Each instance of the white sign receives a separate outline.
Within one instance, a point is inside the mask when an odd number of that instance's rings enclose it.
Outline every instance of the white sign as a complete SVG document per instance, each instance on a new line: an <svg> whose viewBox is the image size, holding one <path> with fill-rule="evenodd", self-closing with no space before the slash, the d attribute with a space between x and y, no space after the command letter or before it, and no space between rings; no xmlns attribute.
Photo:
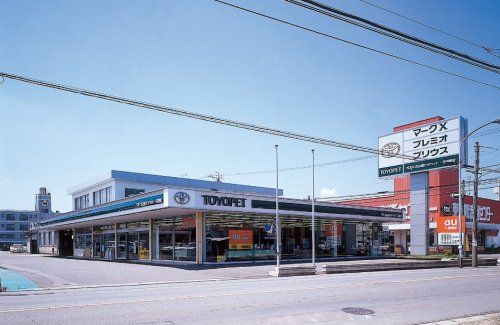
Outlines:
<svg viewBox="0 0 500 325"><path fill-rule="evenodd" d="M460 233L438 233L438 245L459 245L460 243Z"/></svg>
<svg viewBox="0 0 500 325"><path fill-rule="evenodd" d="M458 161L460 142L466 130L466 120L461 117L449 120L443 120L384 136L379 138L378 148L380 153L378 171L380 177L388 177L454 166L458 166ZM462 150L467 146L464 144ZM461 156L466 158L466 154Z"/></svg>
<svg viewBox="0 0 500 325"><path fill-rule="evenodd" d="M494 215L490 206L486 206L478 205L478 221L481 222L490 222L493 215ZM472 204L464 204L464 214L466 217L467 221L472 221L473 217L473 208L474 208ZM453 213L454 215L458 215L459 209L459 205L456 201L453 204Z"/></svg>

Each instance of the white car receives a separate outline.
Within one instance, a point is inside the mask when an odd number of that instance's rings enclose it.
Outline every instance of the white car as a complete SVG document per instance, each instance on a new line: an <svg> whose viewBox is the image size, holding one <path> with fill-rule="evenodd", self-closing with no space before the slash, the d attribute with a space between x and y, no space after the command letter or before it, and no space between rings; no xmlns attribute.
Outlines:
<svg viewBox="0 0 500 325"><path fill-rule="evenodd" d="M27 251L26 245L20 244L14 244L10 246L10 252L13 253L23 253Z"/></svg>

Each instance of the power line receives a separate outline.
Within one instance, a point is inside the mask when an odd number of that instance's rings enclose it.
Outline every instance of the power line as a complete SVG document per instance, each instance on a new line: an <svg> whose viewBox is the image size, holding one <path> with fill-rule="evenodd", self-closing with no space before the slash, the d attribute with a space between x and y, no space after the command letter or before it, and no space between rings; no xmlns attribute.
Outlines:
<svg viewBox="0 0 500 325"><path fill-rule="evenodd" d="M446 56L495 73L500 73L500 66L494 64L471 56L469 55L414 36L356 15L338 9L313 0L285 0L285 1L304 8L348 23L377 33L385 36L390 37L415 46Z"/></svg>
<svg viewBox="0 0 500 325"><path fill-rule="evenodd" d="M474 79L461 75L439 68L422 63L399 56L373 48L340 38L317 30L293 23L292 22L277 18L252 10L229 3L219 0L213 0L219 3L250 13L297 28L303 30L335 40L354 46L378 53L395 59L409 63L432 70L436 71L452 76L473 82L481 85L490 87L495 89L500 90L500 87L495 85Z"/></svg>
<svg viewBox="0 0 500 325"><path fill-rule="evenodd" d="M10 79L45 87L96 98L143 108L158 111L169 114L215 123L272 135L329 146L358 151L379 155L380 153L378 149L344 143L332 140L285 131L251 124L217 117L209 115L201 114L165 106L114 96L107 94L48 82L11 74L0 72L0 76ZM400 154L396 156L399 157L414 160L414 158Z"/></svg>
<svg viewBox="0 0 500 325"><path fill-rule="evenodd" d="M497 53L493 51L497 50L471 41L459 36L455 35L422 22L417 20L401 14L365 0L358 0L364 3L374 7L392 14L402 18L420 25L448 36L462 41L469 44L480 48L484 50L488 53L497 57L500 57Z"/></svg>
<svg viewBox="0 0 500 325"><path fill-rule="evenodd" d="M358 194L342 196L322 197L319 199L342 199L351 198L352 200L365 199L378 199L378 198L382 199L386 196L393 196L397 194L409 194L411 190L399 190L397 191L381 191L372 193ZM457 183L453 183L453 184L429 186L429 190L452 187L457 187L458 185ZM485 180L481 180L479 183L484 184L482 185L496 184L500 178L490 178ZM417 193L413 195L422 195L437 196L447 194L452 194L456 192L442 192L438 193ZM465 184L472 184L474 181L466 181ZM488 189L493 187L484 187L480 189Z"/></svg>
<svg viewBox="0 0 500 325"><path fill-rule="evenodd" d="M500 128L496 128L489 130L485 130L477 133L471 136L470 138L475 138L483 136L486 136L498 133L500 132Z"/></svg>
<svg viewBox="0 0 500 325"><path fill-rule="evenodd" d="M396 200L401 201L409 201L410 197L409 193L404 194L401 196L396 197L389 192L388 191L386 196L359 196L355 195L342 197L321 197L317 199L317 200L335 203L340 203L350 205L359 205L359 202L351 202L354 201L359 201L361 200L369 202L376 205L387 204L402 203L400 202L395 202ZM434 193L428 195L429 197L442 196L457 194L457 191L445 191L447 192ZM488 187L482 187L478 190L485 190L495 188L498 186L490 186ZM425 195L425 192L420 194L414 194L417 195ZM469 192L472 190L466 190Z"/></svg>
<svg viewBox="0 0 500 325"><path fill-rule="evenodd" d="M500 163L496 163L496 164L479 167L482 168L488 168L500 166Z"/></svg>
<svg viewBox="0 0 500 325"><path fill-rule="evenodd" d="M362 156L354 158L347 159L328 162L325 163L315 164L315 167L327 166L351 162L368 159L376 157L375 155L369 155L367 156ZM274 169L272 170L251 171L247 172L225 173L221 175L225 177L228 176L254 175L259 174L274 173L277 171ZM279 169L279 171L291 171L295 170L308 169L312 167L312 165L305 165L301 166L286 168Z"/></svg>

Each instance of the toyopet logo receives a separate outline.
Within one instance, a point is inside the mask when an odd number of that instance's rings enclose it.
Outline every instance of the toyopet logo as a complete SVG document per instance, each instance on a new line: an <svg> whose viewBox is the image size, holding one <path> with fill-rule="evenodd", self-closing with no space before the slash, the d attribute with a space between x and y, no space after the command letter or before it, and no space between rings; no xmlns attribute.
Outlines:
<svg viewBox="0 0 500 325"><path fill-rule="evenodd" d="M395 142L391 142L384 145L380 150L381 155L386 158L391 158L397 156L399 153L401 148L400 144L399 144Z"/></svg>
<svg viewBox="0 0 500 325"><path fill-rule="evenodd" d="M190 199L190 197L188 193L182 192L176 192L174 195L174 201L179 204L181 205L185 205L185 204L189 203Z"/></svg>

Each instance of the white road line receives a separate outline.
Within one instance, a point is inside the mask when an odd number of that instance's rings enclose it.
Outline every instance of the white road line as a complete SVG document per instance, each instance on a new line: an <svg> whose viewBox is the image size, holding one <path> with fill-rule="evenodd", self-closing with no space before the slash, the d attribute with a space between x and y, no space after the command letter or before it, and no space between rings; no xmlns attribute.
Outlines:
<svg viewBox="0 0 500 325"><path fill-rule="evenodd" d="M470 278L490 276L498 276L498 273L488 273L484 274L479 274L455 276L433 277L429 278L383 281L378 281L353 284L332 285L328 286L314 286L302 288L294 288L252 291L227 293L208 295L194 295L175 297L168 297L145 299L141 299L125 301L117 301L86 304L79 304L55 306L23 308L16 309L0 310L0 313L11 313L48 310L55 310L71 308L78 308L93 307L115 305L156 302L182 300L214 298L249 295L293 292L315 290L320 290L351 287L356 287L385 284L386 285L419 282L426 281L447 280L463 278Z"/></svg>

